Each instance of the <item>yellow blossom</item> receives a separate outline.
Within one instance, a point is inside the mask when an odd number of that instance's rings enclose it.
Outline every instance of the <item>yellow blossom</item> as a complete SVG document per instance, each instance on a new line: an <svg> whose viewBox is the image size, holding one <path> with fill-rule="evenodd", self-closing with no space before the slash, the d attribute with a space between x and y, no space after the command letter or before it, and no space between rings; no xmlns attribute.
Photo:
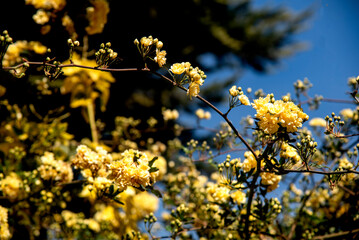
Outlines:
<svg viewBox="0 0 359 240"><path fill-rule="evenodd" d="M354 111L351 109L347 108L342 110L341 109L340 113L344 118L346 120L353 118L354 114Z"/></svg>
<svg viewBox="0 0 359 240"><path fill-rule="evenodd" d="M242 95L238 96L238 98L242 105L250 105L250 102L247 96L245 95Z"/></svg>
<svg viewBox="0 0 359 240"><path fill-rule="evenodd" d="M314 118L309 121L309 125L313 127L326 127L326 123L327 124L325 120L322 118Z"/></svg>
<svg viewBox="0 0 359 240"><path fill-rule="evenodd" d="M17 198L21 197L22 193L23 183L19 176L14 172L11 172L11 173L4 178L5 179L0 180L0 190L3 194L5 197L9 198L10 201L16 200Z"/></svg>
<svg viewBox="0 0 359 240"><path fill-rule="evenodd" d="M73 178L73 173L71 167L71 165L67 162L66 162L59 160L55 160L54 155L54 154L49 152L45 152L43 156L41 158L41 164L38 168L37 170L38 170L42 179L47 180L57 181L65 183L67 182L71 182Z"/></svg>
<svg viewBox="0 0 359 240"><path fill-rule="evenodd" d="M157 49L156 50L156 58L155 56L154 61L158 63L159 67L161 67L166 64L166 51L163 50L161 51Z"/></svg>
<svg viewBox="0 0 359 240"><path fill-rule="evenodd" d="M231 198L236 202L238 203L236 204L241 204L245 203L246 199L245 196L246 198L246 194L243 192L239 190L236 191L232 193L231 194Z"/></svg>
<svg viewBox="0 0 359 240"><path fill-rule="evenodd" d="M268 134L273 134L277 132L280 126L286 128L287 132L295 132L300 127L301 127L303 122L309 119L308 115L302 112L302 110L292 102L283 102L281 99L270 103L270 95L268 94L266 98L260 98L255 100L252 104L253 107L257 112L255 116L259 119L258 125L261 130Z"/></svg>
<svg viewBox="0 0 359 240"><path fill-rule="evenodd" d="M195 97L197 97L200 91L199 84L192 82L191 82L187 91L187 95L191 96L190 97L190 98Z"/></svg>
<svg viewBox="0 0 359 240"><path fill-rule="evenodd" d="M176 109L170 110L171 109L167 109L163 111L162 110L163 117L165 121L174 120L178 119L179 115L178 111Z"/></svg>
<svg viewBox="0 0 359 240"><path fill-rule="evenodd" d="M230 95L233 97L235 97L239 95L239 90L238 92L237 85L236 87L235 85L231 87L229 91Z"/></svg>
<svg viewBox="0 0 359 240"><path fill-rule="evenodd" d="M35 13L37 14L33 15L33 20L38 24L43 25L48 22L50 18L48 13L41 9L40 9Z"/></svg>
<svg viewBox="0 0 359 240"><path fill-rule="evenodd" d="M184 73L186 69L185 68L184 63L176 63L172 65L170 69L170 71L174 74L180 75L180 74Z"/></svg>
<svg viewBox="0 0 359 240"><path fill-rule="evenodd" d="M0 239L5 240L10 239L11 235L9 230L8 217L8 209L1 206L0 207Z"/></svg>
<svg viewBox="0 0 359 240"><path fill-rule="evenodd" d="M226 187L222 187L217 184L212 183L208 183L207 190L208 195L209 193L209 199L210 201L214 201L220 203L222 203L227 202L230 196L230 189Z"/></svg>
<svg viewBox="0 0 359 240"><path fill-rule="evenodd" d="M211 116L210 112L206 111L205 111L202 109L197 109L195 113L198 118L201 119L210 119L211 117Z"/></svg>
<svg viewBox="0 0 359 240"><path fill-rule="evenodd" d="M267 187L268 192L272 191L278 187L278 183L279 183L282 177L279 175L274 174L276 173L262 172L260 175L262 179L261 180L261 184L266 185L268 185L268 189Z"/></svg>
<svg viewBox="0 0 359 240"><path fill-rule="evenodd" d="M25 0L25 4L29 5L33 5L35 8L40 9L44 9L49 10L53 9L57 11L61 11L66 5L66 0Z"/></svg>
<svg viewBox="0 0 359 240"><path fill-rule="evenodd" d="M89 19L89 25L85 29L88 34L91 35L97 34L102 32L104 27L107 22L107 16L110 10L109 3L105 0L92 0L91 3L93 6L87 8L86 10L87 16L86 14L88 21Z"/></svg>
<svg viewBox="0 0 359 240"><path fill-rule="evenodd" d="M281 146L280 158L281 157L282 157L286 159L289 159L295 162L300 162L301 160L301 159L296 149L288 144L288 143L283 142Z"/></svg>

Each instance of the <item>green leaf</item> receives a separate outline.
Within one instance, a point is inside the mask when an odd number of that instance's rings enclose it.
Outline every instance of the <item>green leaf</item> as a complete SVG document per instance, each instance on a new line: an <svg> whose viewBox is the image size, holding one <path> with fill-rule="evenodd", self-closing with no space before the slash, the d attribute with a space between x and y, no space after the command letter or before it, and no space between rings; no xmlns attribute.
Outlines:
<svg viewBox="0 0 359 240"><path fill-rule="evenodd" d="M162 195L160 191L156 189L153 188L153 186L147 186L147 190L148 190L156 196L160 198L162 198Z"/></svg>
<svg viewBox="0 0 359 240"><path fill-rule="evenodd" d="M155 167L151 167L149 170L150 173L155 172L159 170L159 168Z"/></svg>
<svg viewBox="0 0 359 240"><path fill-rule="evenodd" d="M154 163L158 158L157 156L155 157L150 161L149 160L149 164L148 164L150 168L152 167Z"/></svg>

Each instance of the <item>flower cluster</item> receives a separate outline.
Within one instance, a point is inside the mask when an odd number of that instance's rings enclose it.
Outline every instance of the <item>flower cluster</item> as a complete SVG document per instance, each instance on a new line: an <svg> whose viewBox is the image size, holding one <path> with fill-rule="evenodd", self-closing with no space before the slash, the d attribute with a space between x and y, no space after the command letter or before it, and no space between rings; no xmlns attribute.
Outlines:
<svg viewBox="0 0 359 240"><path fill-rule="evenodd" d="M230 104L230 108L233 108L240 105L250 105L250 102L248 98L243 92L241 87L238 87L234 85L229 89L229 93L231 97Z"/></svg>
<svg viewBox="0 0 359 240"><path fill-rule="evenodd" d="M3 60L3 66L11 66L16 64L22 62L22 59L21 54L27 51L32 51L36 53L37 54L45 54L47 51L47 47L36 41L31 41L29 42L24 40L22 41L17 41L9 46Z"/></svg>
<svg viewBox="0 0 359 240"><path fill-rule="evenodd" d="M163 118L165 121L174 120L178 119L179 115L178 111L176 109L170 110L172 109L164 109L162 110Z"/></svg>
<svg viewBox="0 0 359 240"><path fill-rule="evenodd" d="M285 101L279 100L275 101L273 95L268 95L264 98L260 97L259 99L254 100L254 103L252 103L253 108L257 111L255 116L259 120L258 123L259 128L266 134L274 134L278 131L280 127L285 128L287 132L291 133L297 131L298 128L301 127L303 122L309 119L308 115L304 113L300 108L290 101Z"/></svg>
<svg viewBox="0 0 359 240"><path fill-rule="evenodd" d="M266 172L262 172L260 173L261 179L261 184L264 185L268 186L267 189L268 192L272 191L278 187L278 183L279 183L282 177L280 175L276 175L275 173Z"/></svg>
<svg viewBox="0 0 359 240"><path fill-rule="evenodd" d="M49 152L45 152L43 156L41 158L41 164L37 169L40 174L41 178L47 181L57 181L62 183L66 183L71 182L73 178L73 174L70 163L59 160L56 160L53 153Z"/></svg>
<svg viewBox="0 0 359 240"><path fill-rule="evenodd" d="M200 90L200 86L202 86L204 82L204 81L207 77L204 72L197 67L194 68L189 62L183 62L181 63L176 63L172 65L170 69L170 73L172 73L174 77L174 80L181 86L187 83L189 84L188 91L187 89L187 93L191 98L195 97L199 94Z"/></svg>
<svg viewBox="0 0 359 240"><path fill-rule="evenodd" d="M5 207L0 206L0 239L5 240L10 239L11 235L9 230L8 217L8 209L4 208Z"/></svg>
<svg viewBox="0 0 359 240"><path fill-rule="evenodd" d="M197 109L195 113L199 120L200 119L210 119L211 117L211 113L209 111L205 111L202 109Z"/></svg>
<svg viewBox="0 0 359 240"><path fill-rule="evenodd" d="M144 61L148 58L149 58L154 61L161 67L166 64L166 51L162 50L161 50L163 46L163 42L160 41L156 38L154 38L151 36L147 37L142 37L139 42L138 39L134 39L134 43L137 47ZM153 53L153 47L155 47L155 51Z"/></svg>
<svg viewBox="0 0 359 240"><path fill-rule="evenodd" d="M0 180L0 192L2 192L3 196L5 196L11 201L15 201L15 200L24 196L24 189L25 187L22 180L15 172L11 172L4 178Z"/></svg>
<svg viewBox="0 0 359 240"><path fill-rule="evenodd" d="M77 149L76 157L72 160L75 167L81 169L82 174L87 180L90 185L90 190L95 189L98 195L105 194L113 194L114 189L117 193L119 193L127 189L127 187L132 186L136 188L142 189L155 183L159 168L153 167L154 162L156 158L150 160L146 154L137 150L126 150L125 152L121 153L118 159L113 159L111 155L101 147L97 147L96 152L81 144ZM113 188L112 192L108 192L110 187Z"/></svg>

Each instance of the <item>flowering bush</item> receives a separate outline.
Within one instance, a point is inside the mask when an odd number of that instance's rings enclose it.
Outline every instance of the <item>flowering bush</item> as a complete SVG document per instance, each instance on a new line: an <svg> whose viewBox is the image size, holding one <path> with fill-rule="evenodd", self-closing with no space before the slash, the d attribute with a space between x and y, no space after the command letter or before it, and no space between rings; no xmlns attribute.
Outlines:
<svg viewBox="0 0 359 240"><path fill-rule="evenodd" d="M358 109L344 109L338 116L334 113L324 118L313 118L308 122L311 128L323 138L316 143L314 134L303 125L310 118L297 103L287 95L276 101L273 95L258 91L252 96L250 89L245 95L241 87L233 86L228 89L229 108L225 113L200 95L200 88L205 86L206 73L188 62L168 63L163 41L151 36L133 40L142 61L141 67L127 68L112 67L120 60L111 43L101 44L98 51L90 51L86 42L81 46L69 14L63 13L62 24L72 38L68 40L69 58L61 62L49 57L52 51L38 42L14 41L5 30L0 37L0 59L2 70L20 78L28 74L42 77L34 82L38 96L50 96L61 99L68 97L59 108L37 111L32 102L20 103L9 100L6 87L0 85L0 109L2 118L0 124L0 239L20 238L31 239L50 238L89 239L301 239L348 238L358 236L359 217L358 186L358 143L351 138L358 135ZM186 139L186 126L178 125L179 111L161 106L161 118L136 119L132 116L116 116L109 131L100 120L99 114L107 111L112 85L118 83L114 74L123 72L135 74L148 73L184 91L188 96L187 101L199 101L205 106L194 111L198 124L196 128L210 131L210 138L204 140ZM66 7L66 1L24 1L38 10L32 20L41 25L44 35L49 29L50 20ZM94 0L86 10L89 25L84 29L87 35L102 33L109 9L108 1ZM87 132L87 137L69 131L71 109L79 109L87 125L77 127ZM240 128L228 118L228 112L251 106L257 113L242 120ZM223 120L220 129L209 129L199 124L217 113ZM296 96L306 95L311 85L308 79L294 83ZM358 77L349 79L354 105L358 105L357 92L359 81ZM21 56L25 53L36 56L42 61L32 61ZM136 100L151 104L149 100L138 95ZM312 98L311 106L318 104L321 98ZM167 134L159 134L164 128Z"/></svg>

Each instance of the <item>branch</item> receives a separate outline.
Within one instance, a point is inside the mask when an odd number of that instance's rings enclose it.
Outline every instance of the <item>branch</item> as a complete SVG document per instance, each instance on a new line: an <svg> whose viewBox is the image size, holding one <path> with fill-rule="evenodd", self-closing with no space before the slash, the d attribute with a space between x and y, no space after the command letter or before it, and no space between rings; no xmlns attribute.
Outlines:
<svg viewBox="0 0 359 240"><path fill-rule="evenodd" d="M343 174L352 173L359 174L359 171L353 170L349 169L351 170L336 171L326 172L322 171L310 170L291 170L283 169L282 171L285 173L290 173L294 172L299 173L312 173L324 175L330 176L328 175Z"/></svg>

